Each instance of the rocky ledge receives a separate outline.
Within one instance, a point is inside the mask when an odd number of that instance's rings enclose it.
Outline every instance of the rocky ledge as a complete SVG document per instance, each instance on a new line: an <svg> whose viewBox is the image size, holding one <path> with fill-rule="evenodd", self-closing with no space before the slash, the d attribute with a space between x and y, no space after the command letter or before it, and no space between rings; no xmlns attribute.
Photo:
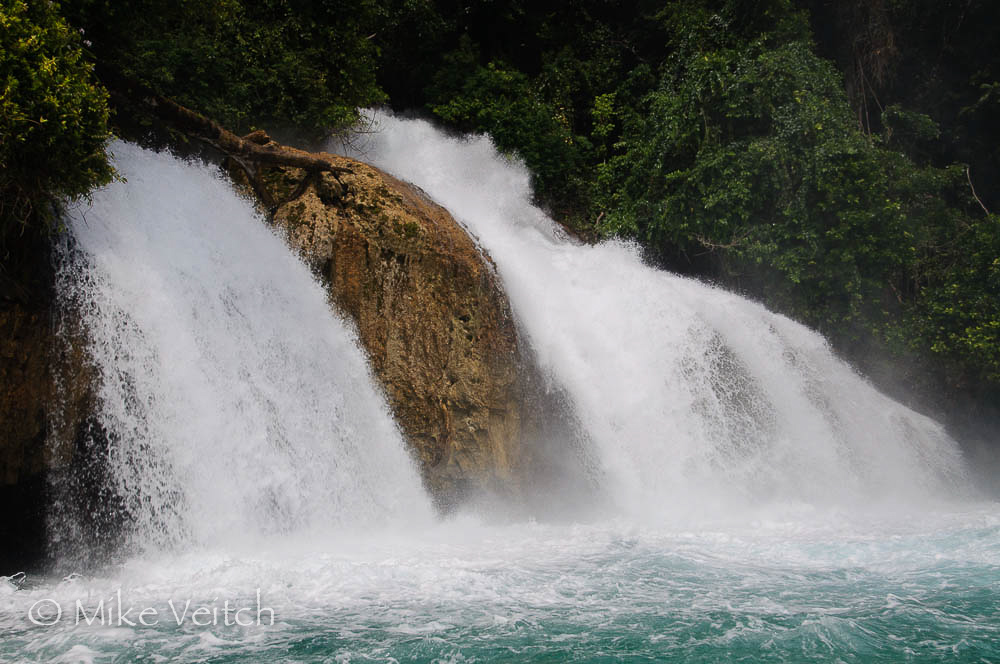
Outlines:
<svg viewBox="0 0 1000 664"><path fill-rule="evenodd" d="M454 218L417 188L358 161L330 154L317 154L333 167L321 172L294 167L256 164L233 169L234 177L250 187L268 211L273 222L328 287L333 305L353 322L402 432L416 453L426 484L445 509L470 492L518 494L532 460L526 441L536 437L537 381L533 380L508 303L493 266ZM268 139L260 133L247 138L264 145Z"/></svg>

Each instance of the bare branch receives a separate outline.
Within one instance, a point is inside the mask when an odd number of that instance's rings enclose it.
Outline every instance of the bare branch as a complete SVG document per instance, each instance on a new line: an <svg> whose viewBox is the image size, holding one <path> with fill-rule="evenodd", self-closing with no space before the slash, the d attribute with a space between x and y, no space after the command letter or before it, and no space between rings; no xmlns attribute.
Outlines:
<svg viewBox="0 0 1000 664"><path fill-rule="evenodd" d="M730 249L738 247L744 244L745 241L750 234L749 229L743 233L732 238L731 241L725 244L721 244L715 243L700 235L695 235L694 238L699 244L712 251L723 249Z"/></svg>
<svg viewBox="0 0 1000 664"><path fill-rule="evenodd" d="M966 169L967 179L970 186L971 193L974 198L984 211L988 215L992 214L991 213L978 196L974 188L971 178L970 167L967 166Z"/></svg>
<svg viewBox="0 0 1000 664"><path fill-rule="evenodd" d="M317 172L350 173L351 169L335 165L329 156L301 151L281 146L274 142L264 143L256 132L243 139L211 119L151 90L140 83L110 72L101 72L100 78L109 90L125 99L142 104L154 115L182 133L206 142L236 160L240 160L244 167L248 161L259 164L287 166L302 168L312 173Z"/></svg>
<svg viewBox="0 0 1000 664"><path fill-rule="evenodd" d="M157 95L147 95L143 101L161 118L183 131L206 141L228 155L262 164L298 167L311 172L324 171L339 173L350 173L350 169L334 165L326 156L287 149L274 143L262 145L246 140L227 130L214 121L167 98Z"/></svg>

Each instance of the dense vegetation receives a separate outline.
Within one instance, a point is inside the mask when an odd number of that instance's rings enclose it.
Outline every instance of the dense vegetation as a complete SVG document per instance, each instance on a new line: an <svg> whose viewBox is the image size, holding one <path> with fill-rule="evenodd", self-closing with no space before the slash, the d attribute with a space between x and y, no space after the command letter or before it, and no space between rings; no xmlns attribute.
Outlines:
<svg viewBox="0 0 1000 664"><path fill-rule="evenodd" d="M34 235L36 228L49 228L56 218L57 207L64 198L86 194L93 186L109 181L112 172L104 153L108 117L107 94L91 77L92 66L83 56L79 37L49 3L20 0L1 0L0 5L0 177L0 283L8 291L27 259L15 238Z"/></svg>
<svg viewBox="0 0 1000 664"><path fill-rule="evenodd" d="M859 2L812 0L697 0L621 3L591 0L566 8L559 3L416 3L400 22L419 40L385 42L382 81L394 103L402 107L421 106L455 128L490 132L501 149L519 153L533 173L538 200L566 224L593 235L634 237L663 265L708 277L743 291L826 332L840 349L862 362L890 351L921 366L914 376L934 371L947 385L974 390L995 403L1000 378L1000 217L987 211L1000 204L998 139L1000 55L989 45L1000 15L996 4L977 0L882 0ZM421 86L397 64L403 51L419 54Z"/></svg>
<svg viewBox="0 0 1000 664"><path fill-rule="evenodd" d="M1000 218L989 211L1000 207L1000 61L992 41L1000 8L987 0L707 0L552 2L444 0L259 0L63 0L0 0L2 105L3 227L42 228L37 211L107 180L111 174L101 148L110 127L133 133L149 123L134 90L154 90L242 132L258 127L291 128L311 137L347 126L357 118L357 107L387 101L399 109L421 109L456 129L490 132L500 149L519 154L533 173L538 201L564 223L588 235L631 237L647 249L652 260L735 287L828 333L838 347L862 361L871 347L916 361L922 373L995 403L1000 387ZM112 91L110 121L104 87Z"/></svg>
<svg viewBox="0 0 1000 664"><path fill-rule="evenodd" d="M136 83L209 116L236 133L262 126L299 128L313 134L352 124L358 117L357 109L384 100L375 80L375 47L369 37L378 16L376 0L141 0L62 0L63 11L88 39L101 78L106 84Z"/></svg>

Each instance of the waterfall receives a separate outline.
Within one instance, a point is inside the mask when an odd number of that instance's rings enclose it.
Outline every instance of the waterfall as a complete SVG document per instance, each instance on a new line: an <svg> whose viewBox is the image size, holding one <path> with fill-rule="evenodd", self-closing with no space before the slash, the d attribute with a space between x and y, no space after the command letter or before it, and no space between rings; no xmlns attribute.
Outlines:
<svg viewBox="0 0 1000 664"><path fill-rule="evenodd" d="M569 395L615 502L630 514L664 516L766 503L849 506L879 503L907 504L956 494L967 481L960 451L940 425L881 394L834 355L822 336L753 302L717 288L644 265L635 247L615 241L588 247L571 239L532 203L528 173L522 165L497 153L487 137L456 138L437 131L428 122L379 115L375 133L357 138L356 156L420 187L462 222L494 259L517 316L545 373Z"/></svg>
<svg viewBox="0 0 1000 664"><path fill-rule="evenodd" d="M54 537L87 543L86 509L112 506L105 522L123 553L89 567L71 556L58 561L74 573L0 577L0 662L168 661L186 662L527 661L1000 661L996 597L1000 582L1000 505L962 494L966 470L957 446L936 423L886 398L835 357L821 336L748 300L644 265L634 247L613 241L589 247L573 241L531 204L525 168L497 154L487 138L451 139L423 122L386 117L362 157L418 185L453 212L492 257L530 350L575 436L544 441L549 461L580 469L594 495L554 489L551 500L582 506L570 523L543 513L520 521L485 501L447 518L436 518L355 337L304 265L212 167L114 143L115 165L124 177L69 213L57 284L68 343L83 329L98 376L95 414L85 429L102 459L90 480L100 484L98 500L78 500L72 480L57 485Z"/></svg>
<svg viewBox="0 0 1000 664"><path fill-rule="evenodd" d="M58 276L59 297L68 316L80 316L99 375L97 426L107 435L105 492L121 505L131 543L138 547L223 541L272 534L365 528L392 519L427 520L433 512L382 395L375 385L352 327L331 310L323 289L288 247L212 167L118 142L112 146L115 166L124 179L96 192L91 203L78 205L67 218L71 239ZM56 523L57 535L73 525Z"/></svg>

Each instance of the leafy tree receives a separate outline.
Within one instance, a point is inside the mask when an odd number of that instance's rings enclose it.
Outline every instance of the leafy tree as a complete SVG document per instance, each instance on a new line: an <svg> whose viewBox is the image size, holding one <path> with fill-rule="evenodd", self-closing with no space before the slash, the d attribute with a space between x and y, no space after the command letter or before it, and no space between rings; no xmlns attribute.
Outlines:
<svg viewBox="0 0 1000 664"><path fill-rule="evenodd" d="M735 277L753 267L751 277L776 271L782 279L768 279L769 298L815 325L839 324L862 315L867 302L878 298L887 279L905 261L906 247L901 206L889 196L889 183L879 153L857 129L834 67L814 55L806 41L773 46L763 38L742 47L694 52L677 62L678 69L666 75L660 89L648 97L648 113L629 129L623 153L601 170L606 199L605 233L634 235L661 253L718 253L722 277Z"/></svg>
<svg viewBox="0 0 1000 664"><path fill-rule="evenodd" d="M1000 308L997 295L1000 291L1000 217L994 214L971 223L963 235L967 244L963 249L950 252L956 262L943 268L941 262L937 262L938 274L935 282L926 286L922 292L918 314L923 332L934 352L956 360L963 371L955 383L963 387L982 385L1000 386Z"/></svg>
<svg viewBox="0 0 1000 664"><path fill-rule="evenodd" d="M1000 4L990 0L846 0L832 3L825 0L796 0L799 5L808 8L821 54L834 60L846 77L846 87L859 123L873 134L887 129L885 110L892 108L929 117L941 128L936 137L921 142L910 156L942 166L957 162L971 165L971 178L984 201L991 208L1000 204L1000 124L995 121L1000 108L1000 52L994 46L997 27L1000 22Z"/></svg>
<svg viewBox="0 0 1000 664"><path fill-rule="evenodd" d="M64 8L72 23L81 28L90 41L101 78L112 83L123 77L211 117L238 134L263 125L273 128L292 128L318 136L352 124L358 118L357 108L383 101L384 95L375 82L375 47L371 38L380 17L379 4L372 0L137 0L131 3L114 0L66 0Z"/></svg>
<svg viewBox="0 0 1000 664"><path fill-rule="evenodd" d="M113 101L115 129L133 136L145 134L153 121L142 99L149 91L175 100L240 132L265 124L274 129L293 129L315 138L354 123L360 107L385 99L374 78L376 49L370 32L383 11L375 0L178 0L138 0L130 3L111 0L0 0L0 80L4 88L0 109L0 232L4 258L2 279L5 297L16 291L19 299L31 298L23 283L44 284L48 240L25 236L24 229L39 231L56 218L55 207L66 198L84 194L113 176L104 148L109 135L109 103Z"/></svg>
<svg viewBox="0 0 1000 664"><path fill-rule="evenodd" d="M0 240L6 241L17 235L42 231L53 222L54 207L62 198L83 195L95 186L109 181L113 173L104 150L108 135L106 124L108 115L107 94L92 78L92 67L84 57L80 36L58 14L54 4L45 0L0 0L0 178ZM8 247L4 246L5 266L11 258Z"/></svg>
<svg viewBox="0 0 1000 664"><path fill-rule="evenodd" d="M397 0L389 13L397 26L379 34L383 57L380 62L380 79L396 108L422 106L450 126L467 131L489 131L501 150L519 153L532 172L537 201L564 223L580 225L591 218L595 163L611 154L627 113L633 112L654 79L650 62L664 53L661 26L647 18L660 9L660 3L643 0L625 5L607 0L589 0L568 4L551 0L529 3L483 3L448 0Z"/></svg>

